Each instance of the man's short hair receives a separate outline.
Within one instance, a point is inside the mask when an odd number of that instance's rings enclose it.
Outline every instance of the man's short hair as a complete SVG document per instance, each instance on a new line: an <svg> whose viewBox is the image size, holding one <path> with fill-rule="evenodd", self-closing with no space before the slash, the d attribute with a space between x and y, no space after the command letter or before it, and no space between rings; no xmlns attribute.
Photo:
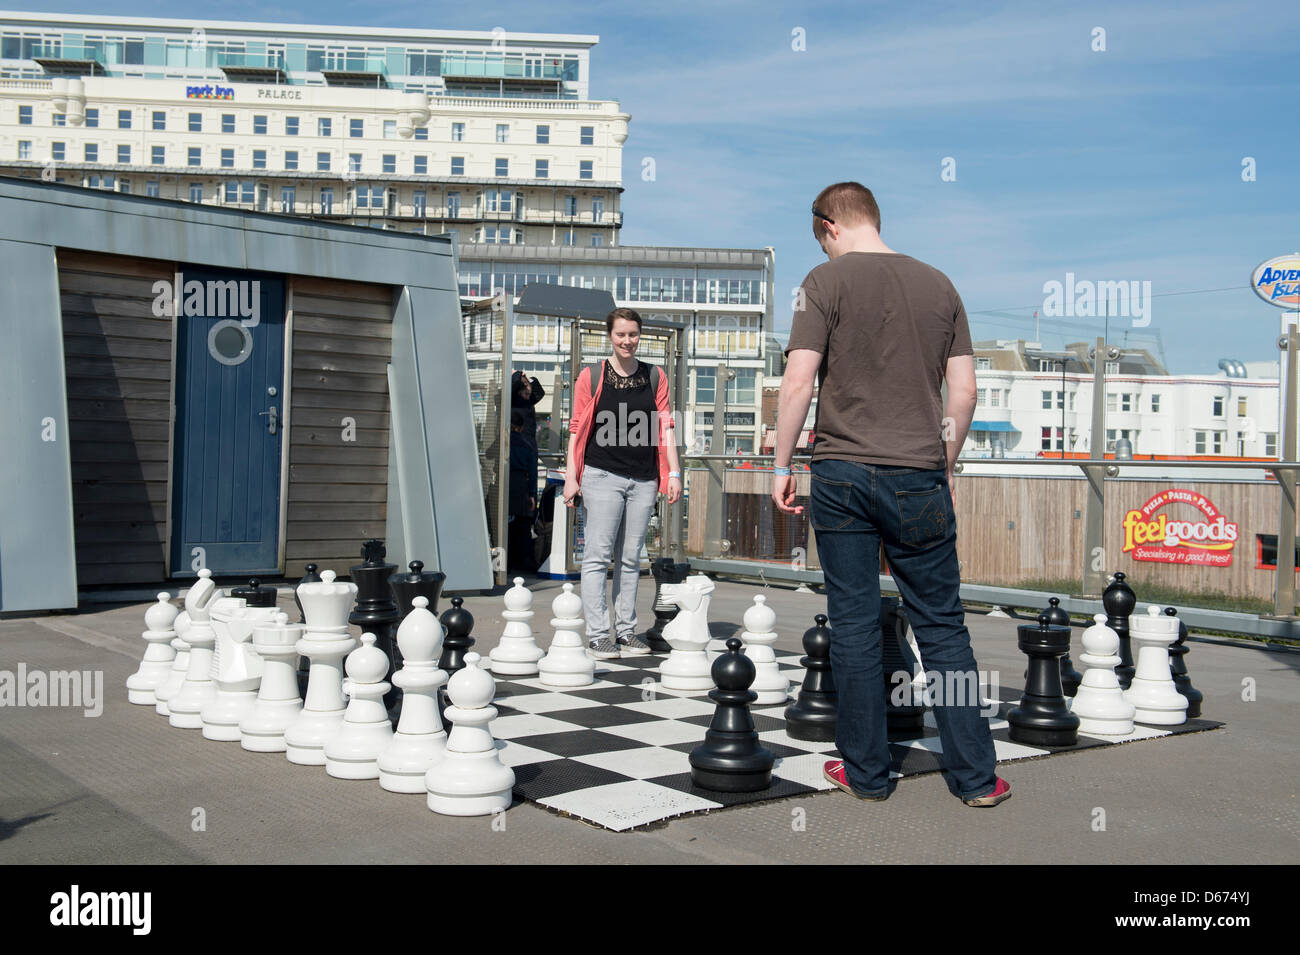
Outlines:
<svg viewBox="0 0 1300 955"><path fill-rule="evenodd" d="M881 226L881 217L878 205L871 191L860 183L851 181L832 184L821 191L814 202L814 208L840 225L855 226L869 221L879 233ZM824 225L820 219L814 217L814 235L819 236Z"/></svg>
<svg viewBox="0 0 1300 955"><path fill-rule="evenodd" d="M629 320L635 322L640 331L642 324L642 318L636 311L630 308L622 307L613 309L607 316L605 322L608 333L612 334L612 329L614 324L617 319Z"/></svg>

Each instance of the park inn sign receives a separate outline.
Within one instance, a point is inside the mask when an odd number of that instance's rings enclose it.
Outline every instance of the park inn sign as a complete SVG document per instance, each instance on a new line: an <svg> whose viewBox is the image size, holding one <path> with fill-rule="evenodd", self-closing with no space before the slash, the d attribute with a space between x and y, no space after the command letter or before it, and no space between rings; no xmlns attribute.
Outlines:
<svg viewBox="0 0 1300 955"><path fill-rule="evenodd" d="M1123 551L1137 561L1225 567L1231 564L1233 548L1239 536L1238 525L1227 520L1207 497L1194 491L1182 489L1168 489L1155 494L1139 508L1127 511L1123 521L1124 539ZM1155 516L1155 512L1172 503L1190 504L1200 510L1205 520L1170 520L1168 513Z"/></svg>

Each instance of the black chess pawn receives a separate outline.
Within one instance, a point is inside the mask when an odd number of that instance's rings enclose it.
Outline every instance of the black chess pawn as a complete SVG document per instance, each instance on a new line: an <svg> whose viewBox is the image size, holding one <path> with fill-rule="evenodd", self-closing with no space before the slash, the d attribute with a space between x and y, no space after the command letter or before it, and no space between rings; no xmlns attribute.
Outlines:
<svg viewBox="0 0 1300 955"><path fill-rule="evenodd" d="M689 753L692 782L700 788L722 792L752 792L769 788L775 756L760 744L749 706L758 696L750 688L756 676L755 664L741 653L742 641L733 636L726 641L727 651L712 663L711 674L716 688L708 694L717 706L703 743Z"/></svg>
<svg viewBox="0 0 1300 955"><path fill-rule="evenodd" d="M1103 591L1102 598L1103 608L1107 615L1106 625L1116 632L1120 640L1119 653L1121 660L1115 671L1122 689L1128 689L1135 673L1135 668L1131 650L1129 627L1129 616L1136 607L1137 599L1133 590L1125 581L1126 575L1122 572L1116 572L1110 585Z"/></svg>
<svg viewBox="0 0 1300 955"><path fill-rule="evenodd" d="M232 588L231 593L232 597L245 599L245 607L254 608L267 608L276 606L278 594L275 587L262 588L259 579L250 579L248 586Z"/></svg>
<svg viewBox="0 0 1300 955"><path fill-rule="evenodd" d="M816 614L814 627L807 630L802 639L805 655L800 661L807 672L796 701L786 708L787 732L793 738L808 741L831 741L835 740L837 705L837 697L830 662L830 631L827 625L828 618L823 614Z"/></svg>
<svg viewBox="0 0 1300 955"><path fill-rule="evenodd" d="M364 544L361 553L364 563L349 568L351 579L358 589L356 604L348 619L349 623L360 627L362 633L373 633L376 638L375 646L385 654L389 661L389 668L385 679L391 686L384 698L385 705L391 712L397 704L399 690L391 685L394 670L395 628L401 617L388 582L390 577L398 569L396 564L385 563L386 550L382 541L371 539Z"/></svg>
<svg viewBox="0 0 1300 955"><path fill-rule="evenodd" d="M924 735L924 706L916 704L911 682L915 673L917 662L906 639L908 621L899 599L894 597L881 596L880 624L882 635L882 668L885 688L888 735L890 739L903 739L918 738Z"/></svg>
<svg viewBox="0 0 1300 955"><path fill-rule="evenodd" d="M1176 688L1188 701L1187 718L1200 718L1203 694L1192 685L1184 658L1190 649L1185 642L1188 635L1187 627L1180 617L1178 639L1170 648L1171 672ZM1172 607L1165 607L1165 615L1177 616L1177 610Z"/></svg>
<svg viewBox="0 0 1300 955"><path fill-rule="evenodd" d="M314 563L309 563L305 565L305 572L298 585L309 583L320 582L321 578L318 572L318 565ZM297 595L297 589L295 585L294 592L294 600L299 612L300 618L299 623L305 623L305 614L300 601Z"/></svg>
<svg viewBox="0 0 1300 955"><path fill-rule="evenodd" d="M1012 741L1035 746L1072 746L1078 742L1079 717L1068 710L1061 683L1059 659L1069 648L1070 630L1061 627L1049 625L1048 612L1041 612L1036 625L1025 624L1018 627L1018 647L1029 656L1028 682L1020 703L1009 711L1007 718L1010 727L1009 734Z"/></svg>
<svg viewBox="0 0 1300 955"><path fill-rule="evenodd" d="M470 636L475 620L468 610L463 608L463 598L457 596L451 598L452 607L442 614L440 621L446 630L439 667L450 676L465 666L464 656L476 641Z"/></svg>
<svg viewBox="0 0 1300 955"><path fill-rule="evenodd" d="M690 563L679 563L668 557L655 559L651 564L651 573L655 581L655 592L652 609L656 619L643 638L653 652L669 652L672 648L662 637L663 628L679 613L679 608L674 604L661 600L661 591L664 584L677 584L685 582L690 572Z"/></svg>

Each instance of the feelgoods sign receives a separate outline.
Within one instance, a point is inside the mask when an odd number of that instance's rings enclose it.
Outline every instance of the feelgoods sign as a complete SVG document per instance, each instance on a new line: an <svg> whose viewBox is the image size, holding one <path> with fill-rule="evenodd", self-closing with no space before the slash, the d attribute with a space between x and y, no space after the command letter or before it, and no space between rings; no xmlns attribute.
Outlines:
<svg viewBox="0 0 1300 955"><path fill-rule="evenodd" d="M1233 548L1239 536L1239 525L1230 521L1203 495L1186 489L1168 489L1153 496L1139 508L1127 511L1123 521L1124 537L1123 552L1131 554L1133 560L1194 565L1227 566L1231 564ZM1172 503L1190 504L1202 512L1206 521L1170 520L1168 513L1155 516L1154 512Z"/></svg>

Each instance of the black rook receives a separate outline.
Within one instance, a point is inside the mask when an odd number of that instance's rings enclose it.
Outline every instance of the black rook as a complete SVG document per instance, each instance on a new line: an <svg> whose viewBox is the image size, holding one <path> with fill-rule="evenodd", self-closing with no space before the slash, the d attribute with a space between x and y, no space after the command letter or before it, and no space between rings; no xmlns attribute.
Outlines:
<svg viewBox="0 0 1300 955"><path fill-rule="evenodd" d="M1069 647L1070 630L1049 625L1047 611L1039 614L1037 625L1022 625L1018 627L1019 648L1029 656L1028 681L1024 694L1018 706L1010 710L1007 716L1011 740L1029 745L1046 746L1072 746L1078 742L1079 717L1068 710L1062 689L1059 660Z"/></svg>

